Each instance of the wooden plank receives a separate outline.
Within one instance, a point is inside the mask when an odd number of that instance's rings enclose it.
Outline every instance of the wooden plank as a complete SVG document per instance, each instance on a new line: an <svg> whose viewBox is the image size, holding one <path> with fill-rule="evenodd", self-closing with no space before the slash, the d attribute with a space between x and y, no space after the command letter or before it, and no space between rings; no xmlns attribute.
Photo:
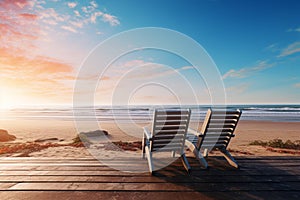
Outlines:
<svg viewBox="0 0 300 200"><path fill-rule="evenodd" d="M7 190L13 186L17 184L15 182L11 182L5 183L6 182L2 183L4 182L0 182L0 191L3 190Z"/></svg>
<svg viewBox="0 0 300 200"><path fill-rule="evenodd" d="M298 192L292 191L275 191L271 192L265 191L241 191L209 192L201 192L185 191L175 192L177 191L169 192L137 192L116 192L110 191L107 192L91 191L31 191L2 191L0 194L1 198L6 199L23 199L38 200L69 199L85 200L112 199L125 200L132 199L159 200L172 199L176 200L178 199L182 200L199 199L205 200L220 199L234 199L232 200L241 199L270 199L274 200L281 199L299 199L300 196Z"/></svg>
<svg viewBox="0 0 300 200"><path fill-rule="evenodd" d="M39 182L37 183L19 183L9 188L8 190L30 190L28 191L37 190L41 190L45 191L49 190L54 191L63 191L70 190L74 191L78 190L85 191L94 191L92 190L101 191L161 191L165 192L172 191L200 191L198 192L207 191L254 191L252 190L259 191L298 191L300 192L300 182L293 182L293 184L289 184L288 182L278 183L263 183L259 182L253 183L213 183L180 183L182 184L174 183L148 183L144 184L130 183L87 183L48 183Z"/></svg>
<svg viewBox="0 0 300 200"><path fill-rule="evenodd" d="M34 182L75 182L104 183L118 183L122 182L127 183L127 182L136 183L150 183L148 182L157 183L171 182L182 183L238 183L275 182L287 182L291 183L294 182L299 182L300 175L298 176L291 175L271 176L252 175L230 176L201 176L203 177L181 175L168 177L168 176L163 177L161 176L149 176L149 174L145 176L137 176L137 175L125 177L107 176L62 176L49 176L45 175L41 176L1 176L0 183L14 183L25 182L29 183Z"/></svg>
<svg viewBox="0 0 300 200"><path fill-rule="evenodd" d="M187 187L172 183L149 183L145 184L127 183L96 183L98 184L90 183L78 183L74 182L76 183L20 183L13 186L8 189L11 190L45 190L43 191L52 190L56 191L63 190L61 191L68 190L79 190L86 191L86 190L90 191L94 190L101 191L192 191L192 189Z"/></svg>
<svg viewBox="0 0 300 200"><path fill-rule="evenodd" d="M193 158L188 158L192 168L191 176L188 176L179 159L174 162L170 165L156 172L154 177L147 173L135 173L121 172L104 165L100 162L96 160L76 160L78 159L64 161L64 159L9 159L3 163L0 160L0 193L1 199L68 199L71 197L77 199L97 199L102 198L128 199L132 198L137 199L239 199L247 199L250 197L256 199L299 199L300 195L300 171L299 167L300 159L297 157L263 157L249 156L235 157L241 167L240 169L235 169L228 165L223 157L214 156L207 159L211 167L207 170L201 169L197 160ZM134 159L129 164L127 159L121 159L117 158L111 162L115 166L127 164L129 167L135 167L134 163L141 159ZM143 166L138 163L137 166Z"/></svg>
<svg viewBox="0 0 300 200"><path fill-rule="evenodd" d="M90 200L109 199L126 200L131 199L135 199L154 200L152 199L159 200L171 199L178 200L176 199L185 200L196 199L209 200L213 199L214 196L217 197L217 195L223 196L228 194L224 193L217 193L219 194L211 193L202 193L190 191L188 192L175 192L177 191L169 192L143 192L145 191L139 192L138 191L132 192L124 192L108 191L106 192L92 191L36 191L2 191L0 194L1 198L6 199L15 199L38 200L69 199L84 200L88 199Z"/></svg>

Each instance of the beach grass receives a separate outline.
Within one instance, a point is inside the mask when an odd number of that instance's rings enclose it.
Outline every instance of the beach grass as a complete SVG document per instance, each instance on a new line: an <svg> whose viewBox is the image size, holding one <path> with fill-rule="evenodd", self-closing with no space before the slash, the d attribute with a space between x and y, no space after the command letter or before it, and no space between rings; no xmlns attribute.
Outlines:
<svg viewBox="0 0 300 200"><path fill-rule="evenodd" d="M279 148L283 149L287 149L300 150L300 140L293 141L289 140L284 141L281 139L275 139L267 141L256 140L249 143L249 145L257 145L265 147Z"/></svg>

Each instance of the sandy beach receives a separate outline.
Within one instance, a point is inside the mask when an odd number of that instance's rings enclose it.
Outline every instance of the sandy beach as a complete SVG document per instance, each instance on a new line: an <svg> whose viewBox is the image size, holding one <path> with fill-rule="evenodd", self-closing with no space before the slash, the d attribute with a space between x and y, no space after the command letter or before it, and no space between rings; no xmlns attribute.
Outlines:
<svg viewBox="0 0 300 200"><path fill-rule="evenodd" d="M0 143L1 146L17 144L32 143L38 141L39 144L52 143L64 145L64 146L51 147L29 153L27 156L34 157L87 157L91 156L89 151L84 147L76 147L68 146L67 144L71 143L73 138L77 137L77 130L74 122L70 121L47 121L43 120L39 121L28 120L18 121L11 120L9 121L1 121L1 128L5 129L11 134L15 135L17 139L12 142L4 142ZM295 141L299 139L300 131L300 123L296 122L281 122L259 121L245 121L241 120L235 132L235 136L230 143L229 148L233 155L252 155L263 156L294 155L299 156L299 152L294 153L286 152L276 148L273 152L265 147L248 144L256 140L267 141L275 139L281 139L284 141L288 140ZM108 145L104 144L98 149L108 155L121 150L110 142L119 142L117 141L128 142L141 141L142 135L142 127L151 125L146 123L130 124L123 123L119 124L108 122L99 124L99 129L106 130L108 134L92 141L94 144L107 143ZM0 156L20 156L20 153L13 153L11 154L1 154ZM191 122L190 127L195 129L202 124L192 123ZM105 142L102 141L104 136ZM90 132L94 130L86 130ZM217 153L212 152L213 155Z"/></svg>

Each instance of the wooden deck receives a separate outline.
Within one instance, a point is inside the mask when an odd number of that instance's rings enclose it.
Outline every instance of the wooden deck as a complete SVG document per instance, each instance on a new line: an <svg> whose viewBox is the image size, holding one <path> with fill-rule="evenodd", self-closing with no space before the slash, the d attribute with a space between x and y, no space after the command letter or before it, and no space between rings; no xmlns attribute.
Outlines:
<svg viewBox="0 0 300 200"><path fill-rule="evenodd" d="M169 199L263 199L300 199L300 157L235 157L240 165L240 169L235 169L229 166L223 158L219 157L212 157L207 160L210 166L208 170L201 169L194 158L188 158L193 170L190 176L186 173L179 160L167 167L158 171L153 177L147 173L130 173L115 170L102 164L98 161L93 159L75 159L35 158L0 158L0 199L86 199ZM115 159L116 165L122 164L122 160Z"/></svg>

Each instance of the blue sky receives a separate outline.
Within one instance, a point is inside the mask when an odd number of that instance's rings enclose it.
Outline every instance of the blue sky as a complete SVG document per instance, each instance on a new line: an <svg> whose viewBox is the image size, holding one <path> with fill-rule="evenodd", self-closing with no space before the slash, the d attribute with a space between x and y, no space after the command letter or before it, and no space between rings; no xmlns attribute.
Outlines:
<svg viewBox="0 0 300 200"><path fill-rule="evenodd" d="M81 66L93 48L101 42L115 34L135 28L150 27L160 27L174 30L182 33L190 37L203 46L216 64L220 72L227 93L227 104L253 104L257 103L274 104L299 103L300 95L300 2L295 0L260 0L246 1L236 0L232 1L218 0L163 1L155 0L148 1L130 0L123 1L111 0L80 1L40 0L18 0L14 1L2 0L0 8L1 57L0 61L1 81L1 108L10 107L18 105L43 104L72 104L74 86ZM155 82L164 79L166 85L175 83L182 78L166 72L171 69L178 71L192 86L200 103L207 104L211 103L210 95L204 81L198 78L187 62L174 55L165 52L144 50L127 55L116 61L104 77L95 94L97 103L110 104L115 86L124 73L134 69L139 69L134 73L148 74L148 79L139 80L133 79L125 80L133 83L142 85L144 80ZM134 104L161 103L176 103L174 96L165 89L152 85L140 89L134 93L130 100L123 100ZM196 103L189 99L190 91L179 87L178 95L184 99L182 103ZM126 91L130 93L124 85L117 90L122 93ZM154 76L158 74L166 74L162 77ZM97 75L92 79L99 79Z"/></svg>

